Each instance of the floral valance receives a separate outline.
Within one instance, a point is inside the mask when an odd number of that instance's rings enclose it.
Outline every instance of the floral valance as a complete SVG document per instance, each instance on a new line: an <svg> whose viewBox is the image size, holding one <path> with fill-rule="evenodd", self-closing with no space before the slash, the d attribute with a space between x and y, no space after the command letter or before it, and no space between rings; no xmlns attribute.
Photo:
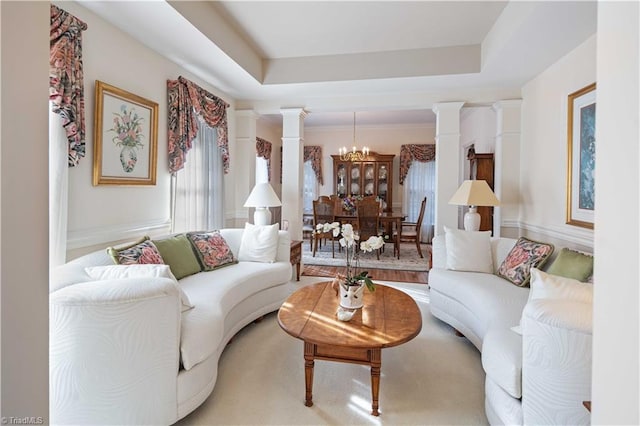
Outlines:
<svg viewBox="0 0 640 426"><path fill-rule="evenodd" d="M433 161L435 160L436 146L433 144L407 144L405 145L401 145L400 156L400 170L399 183L402 185L405 178L413 161L426 162Z"/></svg>
<svg viewBox="0 0 640 426"><path fill-rule="evenodd" d="M224 174L229 173L229 160L228 130L226 109L230 106L221 99L203 89L194 83L180 76L177 80L167 80L169 118L168 125L169 140L168 144L170 173L174 173L183 168L186 154L191 148L198 129L197 119L199 115L211 127L216 128L218 138L217 142L223 162Z"/></svg>
<svg viewBox="0 0 640 426"><path fill-rule="evenodd" d="M313 169L316 175L318 182L323 186L322 163L322 146L304 146L304 153L303 162L310 161Z"/></svg>
<svg viewBox="0 0 640 426"><path fill-rule="evenodd" d="M49 99L52 104L52 112L61 115L68 142L68 165L72 167L78 164L81 157L85 157L85 120L82 52L82 31L87 30L87 24L55 5L50 5L50 76Z"/></svg>
<svg viewBox="0 0 640 426"><path fill-rule="evenodd" d="M271 159L272 143L268 141L258 137L256 137L256 156L264 158L267 162L268 173L268 177L269 183L271 180Z"/></svg>

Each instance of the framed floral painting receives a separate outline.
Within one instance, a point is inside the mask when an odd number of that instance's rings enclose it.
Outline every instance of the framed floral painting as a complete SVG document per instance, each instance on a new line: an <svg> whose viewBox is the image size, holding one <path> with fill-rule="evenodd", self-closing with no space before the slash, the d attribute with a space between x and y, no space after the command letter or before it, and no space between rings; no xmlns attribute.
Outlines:
<svg viewBox="0 0 640 426"><path fill-rule="evenodd" d="M594 83L573 93L568 96L568 140L567 181L567 208L566 223L572 225L593 229L594 225L594 211L595 207L594 198L596 141L595 137L596 99L596 84Z"/></svg>
<svg viewBox="0 0 640 426"><path fill-rule="evenodd" d="M157 157L158 103L154 102L97 80L95 87L95 99L93 185L156 185Z"/></svg>

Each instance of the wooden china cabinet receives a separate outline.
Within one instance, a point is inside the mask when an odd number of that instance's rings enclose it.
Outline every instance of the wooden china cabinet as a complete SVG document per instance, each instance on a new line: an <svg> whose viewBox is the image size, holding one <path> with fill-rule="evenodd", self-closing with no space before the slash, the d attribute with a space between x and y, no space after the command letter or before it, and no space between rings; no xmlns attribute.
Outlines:
<svg viewBox="0 0 640 426"><path fill-rule="evenodd" d="M469 179L474 180L485 180L493 191L494 189L494 153L477 153L472 149L470 149L467 154L467 158L470 162L470 174ZM489 206L478 206L477 211L481 218L479 231L484 231L488 230L493 231L493 214L494 208Z"/></svg>
<svg viewBox="0 0 640 426"><path fill-rule="evenodd" d="M363 161L349 161L341 160L340 155L332 155L333 160L334 192L341 198L348 196L375 196L383 200L383 204L385 211L391 211L393 202L392 192L393 188L392 172L393 158L396 156L392 154L379 154L371 151Z"/></svg>

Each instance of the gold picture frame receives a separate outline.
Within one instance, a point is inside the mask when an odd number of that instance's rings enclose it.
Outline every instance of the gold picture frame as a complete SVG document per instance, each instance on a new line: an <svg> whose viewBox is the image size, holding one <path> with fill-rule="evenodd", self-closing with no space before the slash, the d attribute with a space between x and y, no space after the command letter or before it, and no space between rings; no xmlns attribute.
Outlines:
<svg viewBox="0 0 640 426"><path fill-rule="evenodd" d="M158 103L149 100L98 80L96 80L95 87L94 144L93 165L93 185L156 185L157 167Z"/></svg>
<svg viewBox="0 0 640 426"><path fill-rule="evenodd" d="M594 174L595 166L595 154L596 142L595 138L596 98L596 82L568 95L567 158L567 194L566 223L572 225L590 229L594 229L594 216L595 202L594 194L595 178Z"/></svg>

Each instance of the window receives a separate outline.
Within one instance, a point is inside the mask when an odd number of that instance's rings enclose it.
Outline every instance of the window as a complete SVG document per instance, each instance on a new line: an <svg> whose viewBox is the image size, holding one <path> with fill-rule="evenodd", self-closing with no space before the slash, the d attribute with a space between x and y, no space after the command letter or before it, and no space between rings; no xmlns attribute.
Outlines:
<svg viewBox="0 0 640 426"><path fill-rule="evenodd" d="M304 162L303 189L303 213L308 214L313 214L313 201L318 198L319 187L317 179L315 172L312 167L312 161L311 160Z"/></svg>
<svg viewBox="0 0 640 426"><path fill-rule="evenodd" d="M404 186L403 209L408 214L407 221L412 222L417 221L419 214L422 199L426 196L427 200L421 231L422 235L421 241L430 243L433 237L433 230L435 211L435 161L423 162L413 161L409 169L403 185Z"/></svg>
<svg viewBox="0 0 640 426"><path fill-rule="evenodd" d="M224 196L223 163L219 148L217 144L217 130L208 126L203 120L199 118L197 135L193 142L193 146L185 160L184 167L172 176L172 210L173 232L180 232L218 229L224 227Z"/></svg>

